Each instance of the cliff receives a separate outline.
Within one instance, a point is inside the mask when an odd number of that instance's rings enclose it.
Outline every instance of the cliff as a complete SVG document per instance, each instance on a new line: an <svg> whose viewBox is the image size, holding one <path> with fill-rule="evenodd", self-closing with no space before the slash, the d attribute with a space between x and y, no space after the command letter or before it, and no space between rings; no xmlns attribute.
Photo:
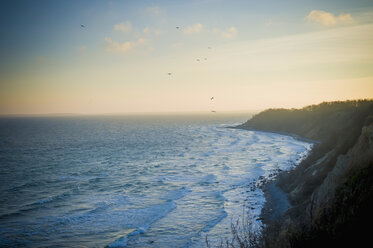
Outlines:
<svg viewBox="0 0 373 248"><path fill-rule="evenodd" d="M369 100L332 102L309 106L301 109L271 109L258 114L244 124L240 128L296 134L306 138L321 141L317 145L316 143L309 157L289 173L281 174L277 180L277 185L286 192L293 206L286 214L274 221L267 220L267 228L263 233L265 247L315 247L321 245L354 242L363 240L367 229L362 225L372 221L372 215L367 210L367 206L372 207L373 191L373 101Z"/></svg>

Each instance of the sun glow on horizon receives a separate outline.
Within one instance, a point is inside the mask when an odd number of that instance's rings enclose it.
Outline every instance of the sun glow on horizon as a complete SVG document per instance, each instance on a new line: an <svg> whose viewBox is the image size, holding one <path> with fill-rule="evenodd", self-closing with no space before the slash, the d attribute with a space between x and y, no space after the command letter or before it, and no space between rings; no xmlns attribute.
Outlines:
<svg viewBox="0 0 373 248"><path fill-rule="evenodd" d="M68 1L64 2L26 2L22 8L9 1L1 3L0 9L6 21L0 24L3 39L0 44L0 114L80 113L85 114L157 112L199 112L246 110L253 111L274 107L300 107L325 101L373 98L373 5L363 1L341 4L337 1L310 2L300 1L294 5L286 0L281 7L252 1L192 1L185 3L162 1L155 5L149 1L133 2Z"/></svg>

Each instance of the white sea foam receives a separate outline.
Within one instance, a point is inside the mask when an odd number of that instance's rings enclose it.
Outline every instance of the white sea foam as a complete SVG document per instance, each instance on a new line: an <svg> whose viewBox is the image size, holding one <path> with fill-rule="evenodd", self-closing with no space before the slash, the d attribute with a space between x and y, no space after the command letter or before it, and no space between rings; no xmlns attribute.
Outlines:
<svg viewBox="0 0 373 248"><path fill-rule="evenodd" d="M6 206L0 208L0 216L6 216L0 220L0 247L3 239L9 240L11 246L23 242L32 246L59 246L68 240L68 246L83 245L89 247L95 246L124 247L205 247L204 239L207 234L212 243L229 237L231 221L242 218L244 213L252 219L256 230L260 230L262 225L259 216L265 200L262 192L258 186L265 180L272 179L280 170L290 170L307 155L312 145L283 135L226 128L221 124L205 124L197 122L174 123L138 122L131 124L120 120L106 121L96 120L82 125L73 124L63 129L63 138L55 139L55 131L51 133L48 154L43 149L37 153L36 145L31 146L35 153L33 171L22 167L23 172L35 171L22 184L14 183L14 179L7 181L9 192L3 199L15 199L22 202L21 207L15 208L16 204L11 202ZM20 160L18 166L9 165L10 168L20 168L27 157ZM17 222L10 220L17 214ZM41 128L40 133L45 135L45 130ZM13 217L7 217L11 213Z"/></svg>
<svg viewBox="0 0 373 248"><path fill-rule="evenodd" d="M114 243L109 244L109 246L107 247L112 248L119 248L126 247L127 245L127 238L124 236L121 237L113 242Z"/></svg>

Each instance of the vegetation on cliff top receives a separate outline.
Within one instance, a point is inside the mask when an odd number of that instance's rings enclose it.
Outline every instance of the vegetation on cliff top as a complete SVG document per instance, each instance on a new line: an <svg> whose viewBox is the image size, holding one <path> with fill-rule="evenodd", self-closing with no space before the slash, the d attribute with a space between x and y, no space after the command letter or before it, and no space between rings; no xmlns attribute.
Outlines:
<svg viewBox="0 0 373 248"><path fill-rule="evenodd" d="M268 222L263 234L263 247L318 247L330 244L341 244L356 243L363 240L369 240L367 233L367 224L373 220L371 210L373 206L372 202L373 154L373 100L357 100L359 101L329 102L308 106L301 109L269 109L258 114L244 124L240 128L296 134L306 138L321 141L321 143L315 145L310 155L299 165L289 173L284 173L279 176L276 184L288 193L293 206L285 215L273 222Z"/></svg>

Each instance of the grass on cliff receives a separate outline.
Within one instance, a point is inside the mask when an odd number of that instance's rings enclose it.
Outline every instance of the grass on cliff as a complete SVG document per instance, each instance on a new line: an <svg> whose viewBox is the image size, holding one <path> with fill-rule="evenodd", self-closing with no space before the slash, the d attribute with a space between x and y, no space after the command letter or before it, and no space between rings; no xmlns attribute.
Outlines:
<svg viewBox="0 0 373 248"><path fill-rule="evenodd" d="M309 214L310 198L322 183L328 174L334 167L339 156L344 155L355 145L361 134L363 126L373 123L373 100L360 100L358 101L332 102L309 106L302 109L272 109L260 113L240 127L244 128L297 134L307 138L321 141L323 143L315 145L310 155L299 165L289 173L282 174L278 180L280 188L289 193L292 192L291 201L294 206L283 219L279 219L274 223L269 224L263 233L264 247L339 247L354 246L370 241L370 225L373 220L373 160L361 154L354 159L355 168L366 168L350 171L342 183L337 188L334 199L318 209L315 214ZM319 162L318 173L313 175L314 168Z"/></svg>
<svg viewBox="0 0 373 248"><path fill-rule="evenodd" d="M336 190L336 195L333 201L320 212L314 218L310 228L303 229L301 228L289 228L287 236L291 247L350 247L369 244L371 241L371 231L370 226L373 219L373 162L366 167L354 172L350 175L345 183ZM275 243L273 247L278 247Z"/></svg>

